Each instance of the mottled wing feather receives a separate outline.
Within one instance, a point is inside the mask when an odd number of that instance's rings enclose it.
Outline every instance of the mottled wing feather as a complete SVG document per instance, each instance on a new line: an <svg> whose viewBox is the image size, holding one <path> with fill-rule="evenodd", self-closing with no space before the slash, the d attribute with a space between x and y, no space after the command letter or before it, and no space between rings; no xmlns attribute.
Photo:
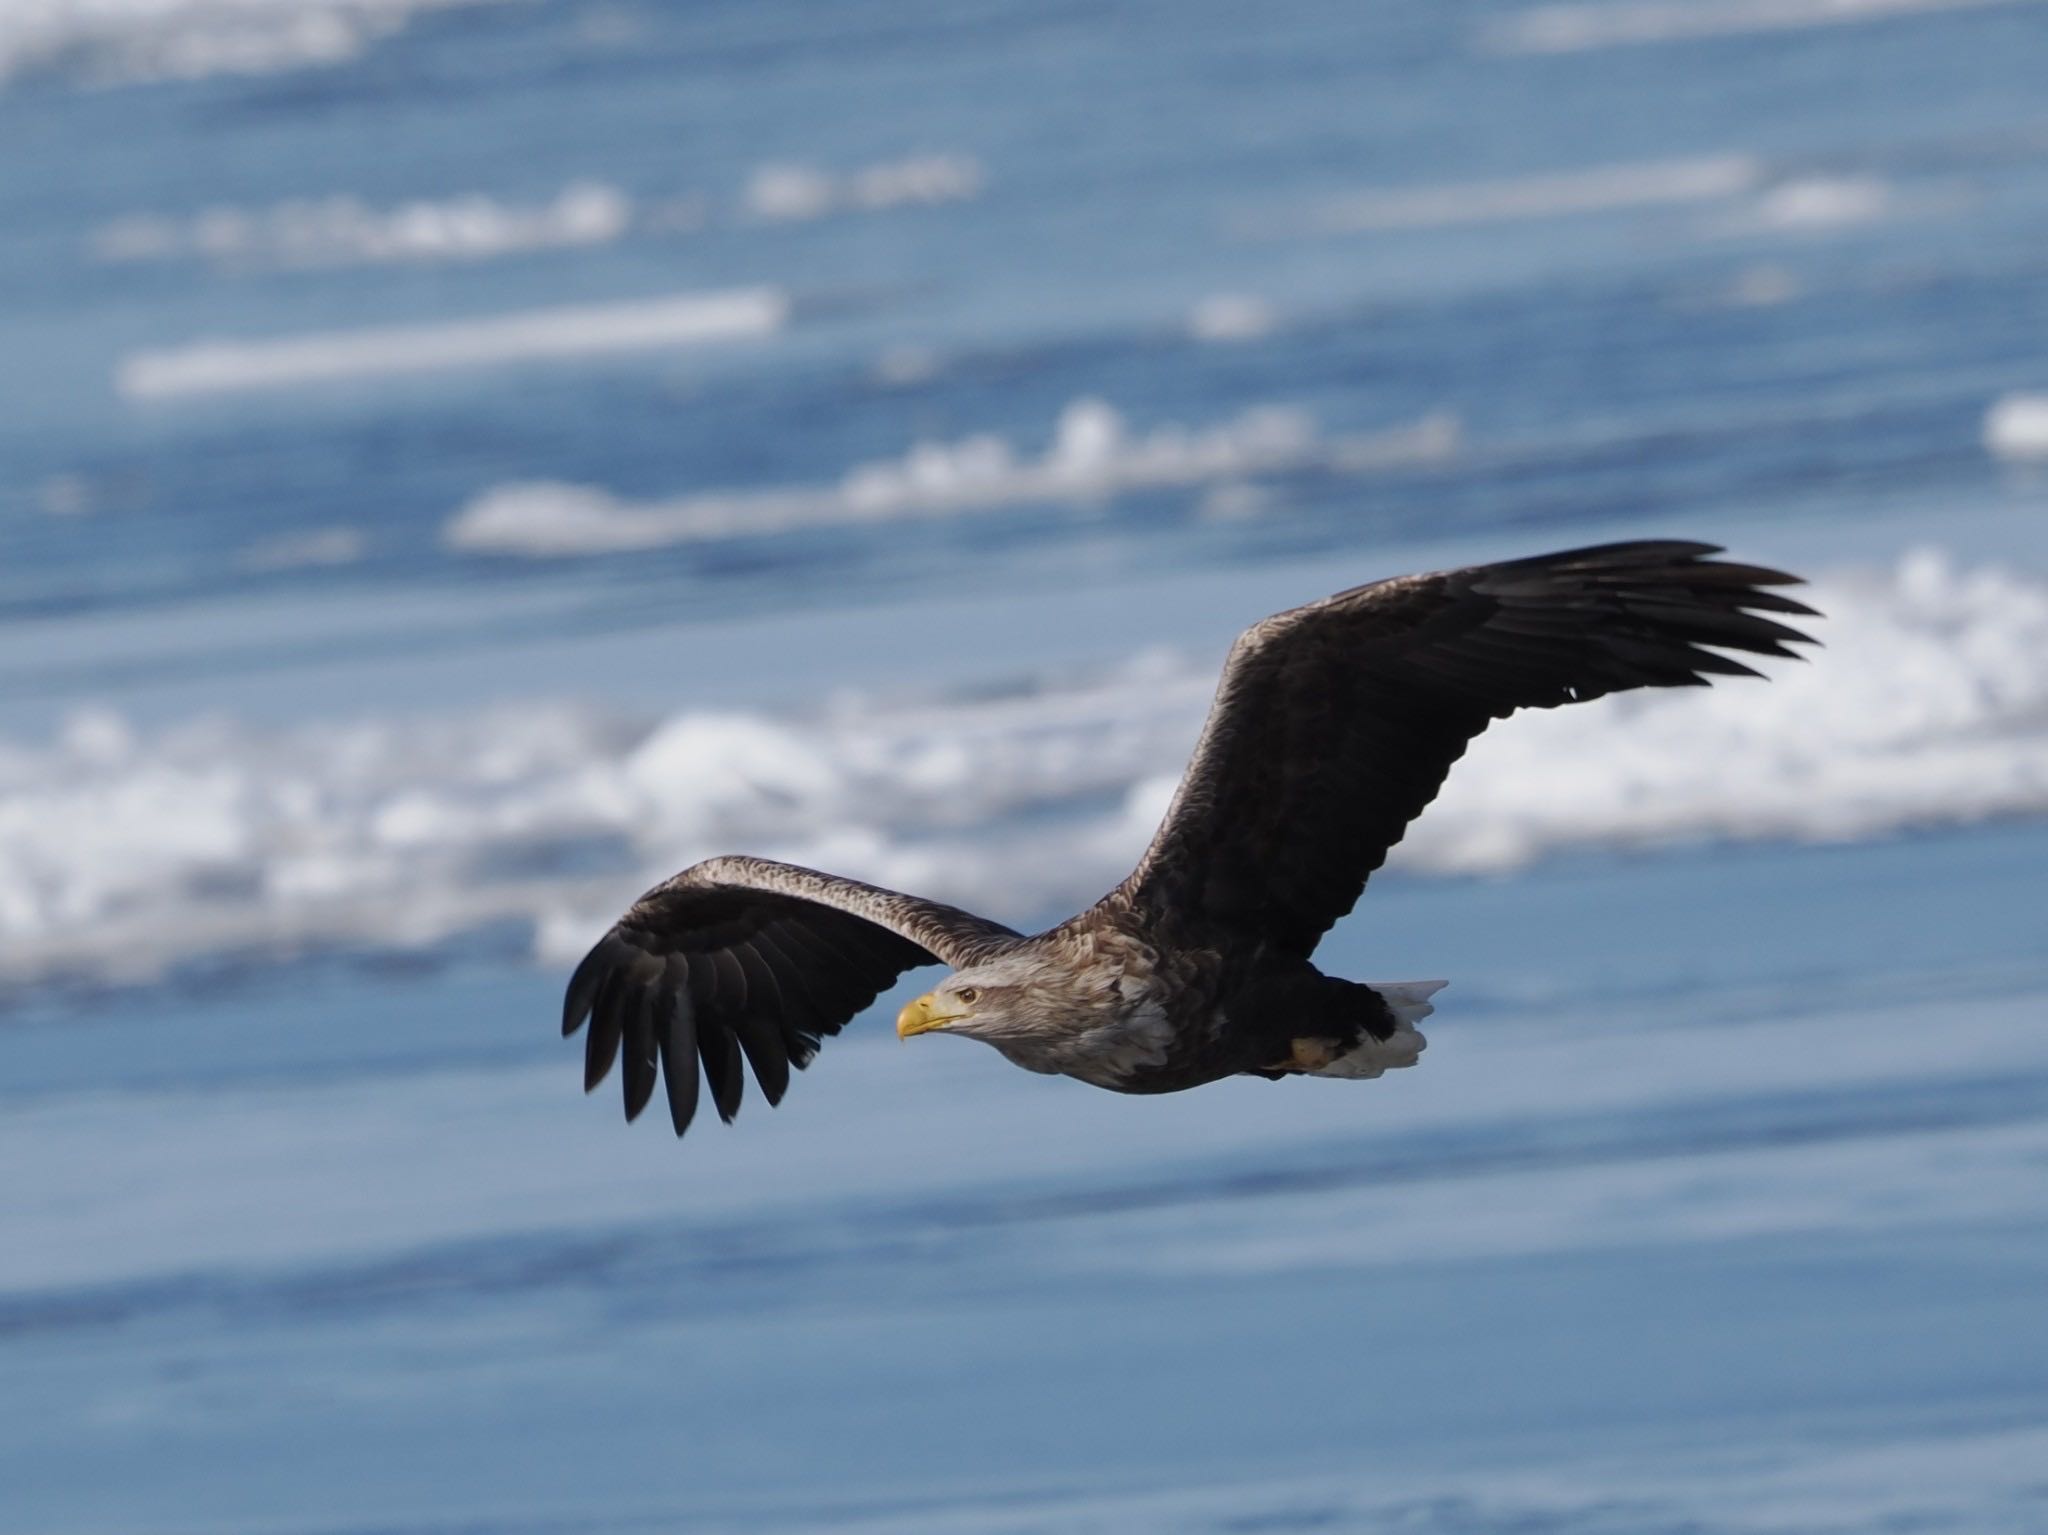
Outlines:
<svg viewBox="0 0 2048 1535"><path fill-rule="evenodd" d="M1659 541L1616 544L1374 583L1265 620L1242 635L1231 653L1203 734L1177 795L1142 862L1116 894L1157 921L1190 923L1209 941L1242 941L1305 957L1359 894L1475 736L1516 709L1555 706L1637 687L1700 685L1714 675L1756 675L1721 649L1782 657L1807 636L1760 613L1813 614L1809 607L1768 589L1799 581L1779 571L1713 560L1715 545Z"/></svg>
<svg viewBox="0 0 2048 1535"><path fill-rule="evenodd" d="M1014 931L952 907L762 858L726 857L698 864L645 894L578 964L566 991L562 1032L570 1036L587 1021L585 1087L593 1090L620 1061L626 1118L635 1119L664 1081L672 1123L680 1136L694 1119L704 1085L719 1116L729 1122L739 1110L748 1067L771 1105L786 1093L792 1069L807 1066L823 1038L837 1032L909 968L941 961L960 968L1018 941Z"/></svg>

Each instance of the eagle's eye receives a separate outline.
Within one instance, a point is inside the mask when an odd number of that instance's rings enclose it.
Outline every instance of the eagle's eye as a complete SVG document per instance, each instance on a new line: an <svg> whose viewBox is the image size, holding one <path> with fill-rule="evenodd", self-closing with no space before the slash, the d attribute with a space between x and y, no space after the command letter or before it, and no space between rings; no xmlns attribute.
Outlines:
<svg viewBox="0 0 2048 1535"><path fill-rule="evenodd" d="M979 994L978 989L971 987L960 989L957 995L962 1002L971 1005L978 1001Z"/></svg>

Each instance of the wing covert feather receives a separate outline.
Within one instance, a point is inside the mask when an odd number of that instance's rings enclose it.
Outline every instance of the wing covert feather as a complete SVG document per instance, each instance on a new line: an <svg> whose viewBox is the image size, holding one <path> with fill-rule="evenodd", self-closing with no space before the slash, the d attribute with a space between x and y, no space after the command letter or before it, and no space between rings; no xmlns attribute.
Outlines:
<svg viewBox="0 0 2048 1535"><path fill-rule="evenodd" d="M1800 579L1768 568L1714 561L1716 545L1643 540L1367 584L1256 623L1233 646L1199 743L1163 823L1136 870L1110 898L1139 906L1157 921L1194 923L1207 941L1261 944L1305 959L1330 926L1351 909L1370 875L1430 801L1473 737L1519 708L1547 708L1644 686L1704 686L1710 676L1757 674L1722 650L1785 658L1808 635L1756 612L1813 616L1811 607L1767 589Z"/></svg>

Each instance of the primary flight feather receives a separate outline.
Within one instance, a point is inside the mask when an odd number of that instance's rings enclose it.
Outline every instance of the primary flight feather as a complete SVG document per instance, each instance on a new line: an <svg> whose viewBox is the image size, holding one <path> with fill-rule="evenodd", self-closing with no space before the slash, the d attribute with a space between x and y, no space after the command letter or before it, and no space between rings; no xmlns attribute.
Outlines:
<svg viewBox="0 0 2048 1535"><path fill-rule="evenodd" d="M736 1115L748 1069L772 1105L820 1046L911 967L943 962L954 973L899 1014L902 1037L940 1030L985 1040L1018 1065L1126 1092L1172 1092L1234 1075L1371 1077L1414 1062L1425 1043L1415 1026L1441 982L1362 984L1320 973L1309 961L1323 934L1346 912L1473 739L1497 718L1641 687L1704 685L1711 676L1758 674L1723 651L1786 657L1809 636L1765 614L1814 616L1812 608L1770 589L1799 582L1783 572L1718 560L1715 545L1642 540L1374 582L1262 620L1235 642L1199 742L1164 820L1133 873L1092 907L1035 937L937 902L774 861L734 855L700 862L645 894L576 967L565 998L564 1035L587 1023L585 1088L594 1088L620 1059L627 1119L636 1118L661 1083L678 1136L693 1122L704 1089L722 1120Z"/></svg>

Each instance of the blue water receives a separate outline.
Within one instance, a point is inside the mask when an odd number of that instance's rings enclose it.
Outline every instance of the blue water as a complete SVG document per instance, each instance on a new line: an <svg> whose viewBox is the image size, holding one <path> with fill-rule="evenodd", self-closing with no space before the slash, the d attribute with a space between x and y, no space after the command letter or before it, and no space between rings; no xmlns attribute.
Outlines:
<svg viewBox="0 0 2048 1535"><path fill-rule="evenodd" d="M0 1530L49 1532L759 1530L2034 1531L2048 1519L2048 755L2041 738L2048 449L1992 430L1998 405L2048 390L2048 11L1996 3L1813 26L1810 9L1696 2L1723 32L1546 54L1515 47L1520 5L680 5L538 0L390 11L333 60L241 72L194 43L261 23L196 7L99 23L53 6L58 46L0 48ZM1244 1082L1139 1102L1013 1071L988 1051L887 1037L888 998L769 1110L672 1138L580 1097L554 1023L565 942L686 856L795 847L859 873L909 869L1013 922L1046 920L1099 892L1095 828L1185 749L1179 698L1245 621L1371 575L1613 537L1678 533L1820 575L1842 621L1801 716L1726 727L1704 788L1681 775L1689 736L1649 742L1699 807L1654 823L1605 770L1637 737L1592 717L1548 798L1590 810L1556 830L1547 804L1444 803L1447 826L1530 835L1528 854L1420 853L1382 877L1322 955L1336 974L1451 977L1421 1068L1374 1084ZM725 338L398 369L388 331L735 290L773 290L781 322ZM478 546L457 532L494 492L538 483L559 529L578 494L654 520L637 548ZM979 438L1005 444L989 479L861 502L851 472ZM403 244L402 209L470 199L516 230L462 252ZM138 388L150 365L223 343L258 361L220 388ZM344 338L371 362L337 379L261 373L269 343ZM573 238L536 217L578 182L604 186L623 216ZM1892 707L1927 724L1829 757L1804 743ZM1107 457L1048 491L1031 472L1079 463L1091 399L1118 413ZM676 531L711 502L737 511L723 533ZM1229 431L1279 420L1267 458ZM137 64L168 36L198 65ZM661 723L712 733L658 754Z"/></svg>

